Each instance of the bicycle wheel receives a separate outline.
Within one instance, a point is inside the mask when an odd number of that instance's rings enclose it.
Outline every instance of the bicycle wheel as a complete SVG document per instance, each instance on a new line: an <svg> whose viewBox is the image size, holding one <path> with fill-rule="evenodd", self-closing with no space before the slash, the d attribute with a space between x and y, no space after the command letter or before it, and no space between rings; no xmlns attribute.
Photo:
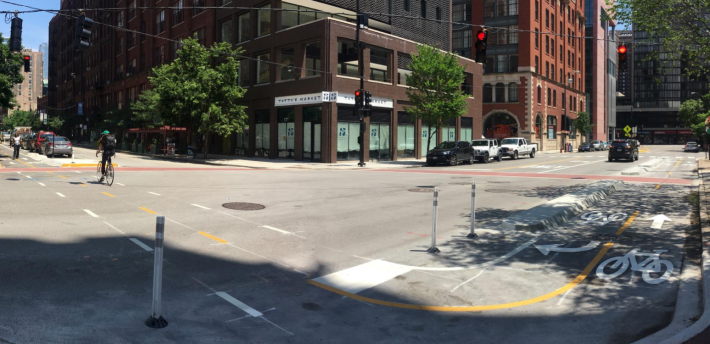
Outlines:
<svg viewBox="0 0 710 344"><path fill-rule="evenodd" d="M97 165L96 176L96 181L99 182L100 182L102 176L101 169L101 163L100 161Z"/></svg>
<svg viewBox="0 0 710 344"><path fill-rule="evenodd" d="M608 259L601 263L598 267L596 271L597 276L602 279L611 279L617 277L622 274L628 269L629 265L629 260L622 256L623 257L616 257ZM605 267L610 263L614 263L609 267L612 269L618 269L618 270L609 274L604 272Z"/></svg>
<svg viewBox="0 0 710 344"><path fill-rule="evenodd" d="M667 280L671 275L674 268L672 262L665 260L657 260L654 265L658 263L659 271L663 271L662 266L665 266L666 268L665 272L661 276L657 278L653 278L650 271L646 271L642 272L642 277L644 281L650 284L658 284L663 282ZM661 274L660 273L653 273L655 274Z"/></svg>
<svg viewBox="0 0 710 344"><path fill-rule="evenodd" d="M113 165L112 163L108 163L106 169L106 181L107 185L111 186L113 184L114 178L114 170Z"/></svg>

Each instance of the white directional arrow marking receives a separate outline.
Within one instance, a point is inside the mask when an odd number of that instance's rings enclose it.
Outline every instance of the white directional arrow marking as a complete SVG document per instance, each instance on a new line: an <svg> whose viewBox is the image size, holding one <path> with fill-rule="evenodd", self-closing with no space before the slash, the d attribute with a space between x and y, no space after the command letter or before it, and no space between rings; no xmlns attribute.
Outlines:
<svg viewBox="0 0 710 344"><path fill-rule="evenodd" d="M665 221L672 221L671 219L666 216L662 214L655 216L651 218L645 219L648 221L653 221L652 225L651 223L651 228L654 229L661 229L664 222Z"/></svg>
<svg viewBox="0 0 710 344"><path fill-rule="evenodd" d="M558 247L562 244L538 245L534 245L542 254L547 255L552 251L563 252L582 252L586 251L591 250L598 246L601 243L598 241L592 241L585 246L581 247L574 248L570 248Z"/></svg>

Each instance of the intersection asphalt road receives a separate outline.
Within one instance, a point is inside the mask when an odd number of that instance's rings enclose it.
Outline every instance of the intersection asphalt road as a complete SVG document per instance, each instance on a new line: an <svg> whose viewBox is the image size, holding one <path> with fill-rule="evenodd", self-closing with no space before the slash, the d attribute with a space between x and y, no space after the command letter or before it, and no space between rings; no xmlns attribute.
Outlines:
<svg viewBox="0 0 710 344"><path fill-rule="evenodd" d="M688 196L697 190L696 161L703 153L683 153L680 146L650 146L637 163L607 162L604 153L539 154L535 159L446 167L374 170L258 170L175 163L120 153L117 158L116 181L112 187L96 183L93 168L63 168L55 160L22 152L27 165L9 159L10 150L0 147L0 187L4 199L0 219L0 341L12 343L186 343L248 343L458 342L465 339L483 343L629 343L666 327L677 311L692 317L700 311L697 307L678 309L678 291L682 284L696 285L700 275L681 273L698 265L697 228ZM620 189L562 227L536 233L504 231L499 224L507 217L607 178L625 180ZM142 324L150 314L153 265L153 243L156 216L166 216L163 309L170 326L157 331ZM432 186L440 187L437 239L441 254L425 253L431 242ZM471 181L477 182L477 239L467 239ZM266 206L263 210L243 211L222 207L228 202L248 202ZM96 164L91 150L77 148L75 160ZM637 175L621 174L649 160L654 164ZM670 218L660 225L649 219L659 215Z"/></svg>

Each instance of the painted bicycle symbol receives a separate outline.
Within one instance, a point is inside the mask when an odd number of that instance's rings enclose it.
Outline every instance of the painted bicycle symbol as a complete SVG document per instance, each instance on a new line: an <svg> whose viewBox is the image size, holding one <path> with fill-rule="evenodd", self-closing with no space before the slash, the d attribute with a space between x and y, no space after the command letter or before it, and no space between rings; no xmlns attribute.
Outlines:
<svg viewBox="0 0 710 344"><path fill-rule="evenodd" d="M611 279L622 275L629 267L633 271L641 271L643 280L647 283L652 284L658 284L667 280L671 275L674 268L670 261L660 259L660 254L669 250L653 250L653 253L647 252L639 252L639 249L634 249L623 256L610 258L601 263L597 268L596 272L598 277L602 279ZM610 269L619 269L609 274L604 272L605 268L611 263ZM655 278L651 276L651 273L660 273L664 271L663 266L665 266L665 272L659 277ZM639 264L636 257L648 257Z"/></svg>
<svg viewBox="0 0 710 344"><path fill-rule="evenodd" d="M627 218L628 215L624 213L617 213L609 215L605 215L599 211L593 211L582 214L580 217L581 219L586 221L586 222L594 224L605 225L611 222L621 221Z"/></svg>

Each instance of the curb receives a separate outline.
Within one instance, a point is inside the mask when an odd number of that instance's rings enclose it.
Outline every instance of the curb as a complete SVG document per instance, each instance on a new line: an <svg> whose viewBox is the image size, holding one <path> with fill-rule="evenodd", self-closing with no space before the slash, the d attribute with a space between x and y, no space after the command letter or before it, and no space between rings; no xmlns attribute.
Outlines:
<svg viewBox="0 0 710 344"><path fill-rule="evenodd" d="M618 180L604 180L588 186L567 195L552 200L544 204L534 207L511 216L503 221L502 227L507 230L537 231L556 227L565 223L575 216L604 198L616 191L619 186L623 185L623 182Z"/></svg>
<svg viewBox="0 0 710 344"><path fill-rule="evenodd" d="M702 242L701 246L703 250L701 265L702 284L703 294L703 314L695 323L673 336L660 343L667 344L697 344L710 343L710 243L710 220L708 217L708 210L710 210L710 201L705 194L706 187L703 175L708 173L698 172L699 178L701 182L699 191L700 199L700 220L702 236Z"/></svg>

